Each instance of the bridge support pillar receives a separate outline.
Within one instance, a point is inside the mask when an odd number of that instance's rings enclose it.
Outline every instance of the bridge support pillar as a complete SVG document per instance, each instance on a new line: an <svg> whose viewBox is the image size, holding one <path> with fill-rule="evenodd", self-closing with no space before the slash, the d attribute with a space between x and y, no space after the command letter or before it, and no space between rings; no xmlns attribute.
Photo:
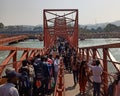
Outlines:
<svg viewBox="0 0 120 96"><path fill-rule="evenodd" d="M93 59L96 59L96 49L92 49L93 53Z"/></svg>
<svg viewBox="0 0 120 96"><path fill-rule="evenodd" d="M82 60L85 59L84 49L82 49Z"/></svg>
<svg viewBox="0 0 120 96"><path fill-rule="evenodd" d="M103 75L104 81L103 79L104 86L103 91L104 89L104 96L107 96L107 91L108 93L107 89L108 91L108 76L107 72L108 74L107 66L108 68L107 63L107 58L108 50L109 49L105 48L103 50L103 71L104 71Z"/></svg>
<svg viewBox="0 0 120 96"><path fill-rule="evenodd" d="M86 56L87 54L86 58L87 62L89 61L89 57L90 53L89 55L89 49L86 49L86 53L87 51Z"/></svg>
<svg viewBox="0 0 120 96"><path fill-rule="evenodd" d="M17 51L16 51L13 57L13 69L14 67L17 72L17 61L16 63L17 59Z"/></svg>

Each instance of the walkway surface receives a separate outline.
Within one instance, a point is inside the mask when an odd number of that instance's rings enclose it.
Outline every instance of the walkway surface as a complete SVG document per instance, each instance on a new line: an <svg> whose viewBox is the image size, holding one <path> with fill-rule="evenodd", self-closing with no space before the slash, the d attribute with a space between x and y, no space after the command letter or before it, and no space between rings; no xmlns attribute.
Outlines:
<svg viewBox="0 0 120 96"><path fill-rule="evenodd" d="M79 86L78 83L75 87L74 85L73 78L72 74L68 73L65 73L65 77L64 75L65 79L65 96L80 96L79 93Z"/></svg>
<svg viewBox="0 0 120 96"><path fill-rule="evenodd" d="M74 74L70 73L65 72L65 77L64 75L65 81L65 96L92 96L91 92L92 94L92 90L87 89L85 95L80 95L79 88L79 84L77 83L75 87L74 84L73 79L73 75ZM90 87L90 89L91 89L91 88Z"/></svg>

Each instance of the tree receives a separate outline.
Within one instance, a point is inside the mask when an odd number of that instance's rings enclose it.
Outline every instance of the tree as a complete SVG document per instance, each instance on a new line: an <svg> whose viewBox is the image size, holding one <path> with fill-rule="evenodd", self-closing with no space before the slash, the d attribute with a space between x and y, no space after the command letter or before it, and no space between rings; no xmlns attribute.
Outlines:
<svg viewBox="0 0 120 96"><path fill-rule="evenodd" d="M99 26L96 30L96 32L102 32L104 30L100 27Z"/></svg>
<svg viewBox="0 0 120 96"><path fill-rule="evenodd" d="M119 30L118 29L118 27L116 25L112 24L109 23L109 25L108 23L104 29L105 32L111 32Z"/></svg>
<svg viewBox="0 0 120 96"><path fill-rule="evenodd" d="M4 28L4 24L2 23L0 23L0 29L3 29Z"/></svg>
<svg viewBox="0 0 120 96"><path fill-rule="evenodd" d="M93 28L91 28L91 32L95 32L97 31Z"/></svg>

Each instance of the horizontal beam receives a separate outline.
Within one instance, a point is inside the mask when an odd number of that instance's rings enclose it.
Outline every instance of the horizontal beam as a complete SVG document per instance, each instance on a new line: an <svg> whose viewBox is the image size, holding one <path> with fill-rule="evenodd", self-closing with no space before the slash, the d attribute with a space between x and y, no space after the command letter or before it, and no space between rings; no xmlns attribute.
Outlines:
<svg viewBox="0 0 120 96"><path fill-rule="evenodd" d="M44 9L44 11L78 11L78 9Z"/></svg>
<svg viewBox="0 0 120 96"><path fill-rule="evenodd" d="M116 43L112 44L109 44L96 46L84 47L79 48L81 49L89 49L102 48L120 48L120 43Z"/></svg>
<svg viewBox="0 0 120 96"><path fill-rule="evenodd" d="M9 50L7 51L14 50L42 50L42 47L41 49L39 48L25 48L19 47L7 46L0 46L0 51L4 51Z"/></svg>

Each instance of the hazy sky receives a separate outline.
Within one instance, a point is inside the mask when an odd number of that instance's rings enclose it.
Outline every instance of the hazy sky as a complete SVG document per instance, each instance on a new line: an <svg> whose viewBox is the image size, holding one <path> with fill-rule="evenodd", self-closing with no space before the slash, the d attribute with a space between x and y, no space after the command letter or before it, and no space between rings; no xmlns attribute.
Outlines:
<svg viewBox="0 0 120 96"><path fill-rule="evenodd" d="M78 9L79 11L79 24L92 24L99 23L110 22L118 20L120 20L120 0L0 0L0 22L1 22L5 25L35 25L42 24L43 22L43 13L42 15L43 9Z"/></svg>

